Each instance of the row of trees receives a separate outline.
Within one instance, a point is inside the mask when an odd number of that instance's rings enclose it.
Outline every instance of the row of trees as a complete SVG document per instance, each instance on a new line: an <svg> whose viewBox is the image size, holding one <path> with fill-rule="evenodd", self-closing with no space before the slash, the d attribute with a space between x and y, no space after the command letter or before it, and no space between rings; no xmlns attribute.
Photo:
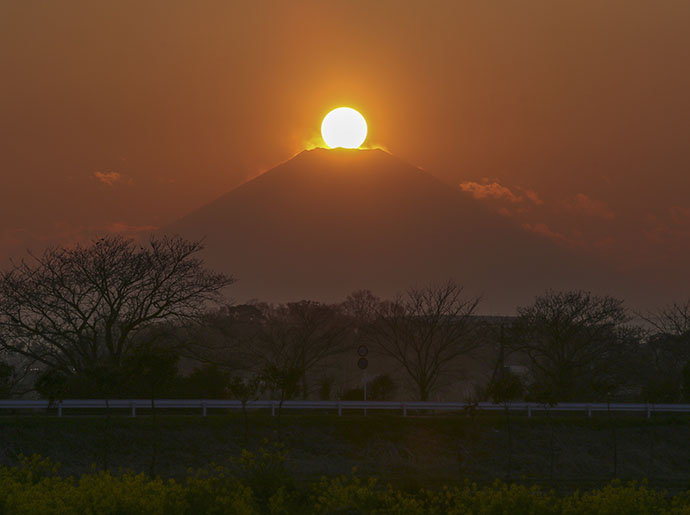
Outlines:
<svg viewBox="0 0 690 515"><path fill-rule="evenodd" d="M260 304L225 306L223 291L234 282L232 277L209 271L198 257L202 244L177 238L152 239L145 247L119 237L108 237L84 246L50 249L0 272L0 396L11 396L32 387L47 397L184 396L191 393L247 399L265 394L281 400L294 397L333 396L327 364L366 344L419 399L426 400L460 376L463 367L488 371L479 381L476 398L503 401L522 397L547 402L628 397L656 401L675 401L690 398L690 301L638 316L629 312L621 300L580 291L544 293L528 306L520 307L516 317L495 318L476 316L480 298L468 296L456 282L413 289L391 300L381 300L366 290L353 293L343 303L332 305L306 301L278 305ZM196 363L197 370L180 378L180 363ZM395 384L383 388L389 396ZM27 387L27 376L37 379Z"/></svg>

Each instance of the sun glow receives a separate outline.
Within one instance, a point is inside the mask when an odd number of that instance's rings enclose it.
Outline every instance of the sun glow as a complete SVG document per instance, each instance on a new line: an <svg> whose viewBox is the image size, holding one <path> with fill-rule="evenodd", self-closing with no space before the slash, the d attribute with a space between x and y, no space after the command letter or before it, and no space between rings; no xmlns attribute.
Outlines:
<svg viewBox="0 0 690 515"><path fill-rule="evenodd" d="M339 147L352 149L360 147L367 137L367 124L363 116L357 111L348 107L340 107L329 112L324 118L321 127L321 133L324 141L329 148L337 148Z"/></svg>

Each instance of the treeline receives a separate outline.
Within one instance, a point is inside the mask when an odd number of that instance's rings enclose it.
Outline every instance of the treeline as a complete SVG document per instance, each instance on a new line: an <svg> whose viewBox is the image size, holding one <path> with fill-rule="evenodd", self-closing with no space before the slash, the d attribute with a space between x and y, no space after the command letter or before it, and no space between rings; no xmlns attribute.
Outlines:
<svg viewBox="0 0 690 515"><path fill-rule="evenodd" d="M468 295L454 282L410 289L393 300L381 300L368 291L356 291L339 304L305 301L276 305L261 303L227 305L224 294L234 278L208 270L198 256L202 244L177 238L152 239L145 247L119 237L108 237L84 246L50 249L0 272L0 395L5 398L36 393L47 398L233 398L245 401L263 397L282 401L293 398L356 399L364 394L356 364L358 355L378 362L377 373L370 375L366 390L368 399L416 398L426 400L442 396L456 400L505 402L522 398L542 402L629 400L656 402L690 401L690 299L647 313L632 313L620 299L578 291L547 291L530 305L518 307L515 317L484 317L476 315L482 299Z"/></svg>

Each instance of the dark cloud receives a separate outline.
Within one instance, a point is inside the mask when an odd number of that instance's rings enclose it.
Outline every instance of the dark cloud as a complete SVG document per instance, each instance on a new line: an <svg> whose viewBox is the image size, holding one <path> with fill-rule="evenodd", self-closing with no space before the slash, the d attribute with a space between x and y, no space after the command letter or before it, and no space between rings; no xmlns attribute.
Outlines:
<svg viewBox="0 0 690 515"><path fill-rule="evenodd" d="M592 198L590 196L580 193L578 193L572 198L565 201L563 205L569 211L577 214L611 220L615 218L616 215L605 202Z"/></svg>
<svg viewBox="0 0 690 515"><path fill-rule="evenodd" d="M574 233L574 237L570 237L549 227L549 225L543 222L537 222L535 223L523 223L522 227L529 231L558 242L574 247L581 247L585 245L581 239L581 234L576 231Z"/></svg>

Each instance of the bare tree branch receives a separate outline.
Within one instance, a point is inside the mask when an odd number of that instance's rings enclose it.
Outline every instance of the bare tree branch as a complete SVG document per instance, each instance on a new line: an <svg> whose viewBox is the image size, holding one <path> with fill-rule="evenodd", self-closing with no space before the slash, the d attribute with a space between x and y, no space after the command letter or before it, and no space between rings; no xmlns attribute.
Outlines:
<svg viewBox="0 0 690 515"><path fill-rule="evenodd" d="M95 241L86 246L47 249L41 256L30 255L30 259L13 264L9 270L0 273L0 347L33 359L48 367L72 373L103 363L118 366L130 350L138 335L155 324L199 317L210 304L221 300L223 289L234 282L233 278L205 269L201 260L194 256L203 248L201 243L177 238L152 238L146 247L139 247L132 241L116 235Z"/></svg>
<svg viewBox="0 0 690 515"><path fill-rule="evenodd" d="M518 308L518 317L513 326L511 350L523 353L529 358L533 373L535 384L540 384L544 394L548 390L550 398L560 401L569 401L582 394L582 381L587 382L588 387L607 376L620 356L623 344L628 341L630 332L625 325L630 319L622 300L607 296L597 296L588 292L578 291L557 292L547 291L545 295L538 296L532 305Z"/></svg>
<svg viewBox="0 0 690 515"><path fill-rule="evenodd" d="M470 319L480 301L478 297L464 298L462 287L450 281L442 285L411 289L393 301L380 303L377 309L375 319L368 327L366 336L380 352L394 359L401 365L415 385L421 400L427 400L437 386L440 378L458 358L465 356L480 345L478 339L472 337L474 327Z"/></svg>

